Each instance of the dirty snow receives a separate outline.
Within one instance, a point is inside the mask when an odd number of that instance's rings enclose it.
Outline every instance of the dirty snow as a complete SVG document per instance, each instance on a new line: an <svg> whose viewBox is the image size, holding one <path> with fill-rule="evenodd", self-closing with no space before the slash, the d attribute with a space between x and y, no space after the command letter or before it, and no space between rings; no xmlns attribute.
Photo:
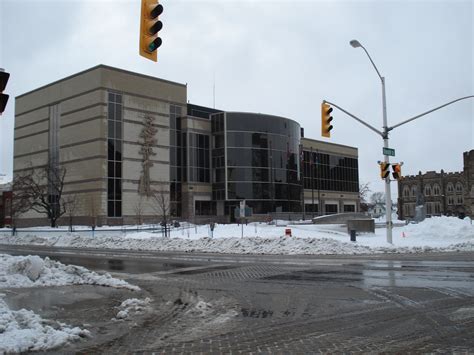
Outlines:
<svg viewBox="0 0 474 355"><path fill-rule="evenodd" d="M7 233L0 232L0 244L25 244L63 247L170 251L257 254L354 254L435 252L450 251L474 251L474 227L469 217L463 220L453 217L432 217L420 223L393 227L393 245L386 242L386 228L376 228L375 233L364 233L357 236L357 242L351 242L344 225L291 224L280 220L275 226L264 223L250 223L246 225L228 224L216 225L214 232L210 231L209 225L195 226L188 225L172 229L170 238L163 238L161 233L153 233L149 231L136 231L136 227L123 228L123 232L111 231L106 228L97 229L94 234L79 230L70 234L67 230L46 230L40 232L27 230L14 237ZM291 237L285 237L285 229L291 229Z"/></svg>
<svg viewBox="0 0 474 355"><path fill-rule="evenodd" d="M47 257L43 259L38 256L12 256L4 254L0 254L0 288L36 287L39 286L56 286L86 284L128 289L138 291L139 287L130 284L125 281L114 278L108 273L101 274L91 271L81 266L67 265L52 260Z"/></svg>
<svg viewBox="0 0 474 355"><path fill-rule="evenodd" d="M63 323L44 320L39 316L31 311L23 309L15 311L10 309L3 299L4 294L0 294L0 354L6 353L47 350L58 347L70 341L74 341L91 334L86 330L75 327L70 327Z"/></svg>
<svg viewBox="0 0 474 355"><path fill-rule="evenodd" d="M124 320L130 318L130 317L138 314L142 314L151 308L148 306L151 302L151 298L146 298L143 300L135 298L131 298L124 301L117 307L119 311L116 316L116 319L120 319Z"/></svg>
<svg viewBox="0 0 474 355"><path fill-rule="evenodd" d="M0 253L0 289L14 288L86 284L97 285L135 290L139 290L139 288L122 280L116 279L107 274L101 275L78 266L64 264L51 260L47 257L43 259L38 256L12 256ZM0 294L0 354L7 353L48 350L61 346L71 341L77 340L90 334L88 330L69 326L63 323L43 319L32 311L24 309L16 310L11 310L4 299L5 294Z"/></svg>

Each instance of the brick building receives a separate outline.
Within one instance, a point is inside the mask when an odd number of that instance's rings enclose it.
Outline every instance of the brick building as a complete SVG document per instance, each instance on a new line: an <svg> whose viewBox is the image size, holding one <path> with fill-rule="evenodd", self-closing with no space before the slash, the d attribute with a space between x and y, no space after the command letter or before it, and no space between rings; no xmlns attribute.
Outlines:
<svg viewBox="0 0 474 355"><path fill-rule="evenodd" d="M463 171L459 172L442 172L429 171L423 174L420 172L415 176L406 176L398 182L398 218L402 220L411 219L415 216L415 206L422 204L424 205L426 216L450 215L463 217L466 216L474 217L474 150L463 153L463 160L464 164Z"/></svg>

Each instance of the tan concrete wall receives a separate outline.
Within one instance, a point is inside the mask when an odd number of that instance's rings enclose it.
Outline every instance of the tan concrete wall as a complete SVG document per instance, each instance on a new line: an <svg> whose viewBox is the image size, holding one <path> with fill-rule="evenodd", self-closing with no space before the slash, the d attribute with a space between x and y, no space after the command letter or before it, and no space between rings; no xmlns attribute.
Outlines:
<svg viewBox="0 0 474 355"><path fill-rule="evenodd" d="M210 134L211 132L211 121L206 119L199 118L187 116L188 117L183 118L181 122L182 122L182 129L185 130L196 131L200 132L204 131Z"/></svg>
<svg viewBox="0 0 474 355"><path fill-rule="evenodd" d="M307 138L302 138L301 143L303 144L303 148L309 150L312 146L313 150L317 150L323 153L338 154L347 156L352 157L358 157L358 149L354 147L320 141L315 140Z"/></svg>
<svg viewBox="0 0 474 355"><path fill-rule="evenodd" d="M186 91L186 86L179 84L142 75L128 72L107 67L102 67L102 85L105 87L122 92L125 94L132 93L138 96L142 96L167 102L172 102L186 104L187 100ZM155 111L157 110L151 109L149 111ZM127 105L131 102L127 102L126 107Z"/></svg>
<svg viewBox="0 0 474 355"><path fill-rule="evenodd" d="M139 153L140 146L136 144L142 141L139 136L144 126L143 119L145 115L153 115L155 119L157 145L153 151L158 154L151 159L157 160L150 173L153 188L158 188L164 181L169 191L169 120L170 104L182 105L184 115L187 100L186 86L184 85L104 66L98 66L17 97L15 105L15 155L14 166L16 170L47 164L48 153L49 106L60 103L61 116L59 137L60 149L60 161L67 170L64 189L64 198L76 196L78 203L75 214L84 220L88 219L91 214L91 204L95 205L94 214L107 223L107 114L108 91L115 91L122 94L124 129L123 159L122 216L135 215L134 206L139 199L138 184L142 169L142 157ZM44 216L30 211L24 217L25 221L37 221L44 220ZM157 214L149 208L147 214Z"/></svg>

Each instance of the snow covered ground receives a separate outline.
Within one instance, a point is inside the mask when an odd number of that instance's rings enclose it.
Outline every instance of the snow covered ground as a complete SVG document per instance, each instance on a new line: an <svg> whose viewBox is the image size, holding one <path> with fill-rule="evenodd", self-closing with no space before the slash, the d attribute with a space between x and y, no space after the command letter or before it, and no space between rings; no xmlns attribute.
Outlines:
<svg viewBox="0 0 474 355"><path fill-rule="evenodd" d="M12 256L0 253L0 289L49 286L58 286L82 284L88 284L130 289L135 291L140 289L122 280L116 279L107 274L101 275L79 266L65 265L47 258L43 259L37 256ZM4 299L5 294L0 293L0 354L6 353L32 351L47 350L90 335L89 330L69 326L63 323L44 319L30 310L23 309L17 310L12 310Z"/></svg>
<svg viewBox="0 0 474 355"><path fill-rule="evenodd" d="M259 254L363 254L386 253L410 253L434 251L474 251L474 227L469 217L463 220L453 217L432 217L421 223L394 227L393 232L393 244L386 243L386 228L376 228L375 233L359 234L356 242L350 242L350 238L342 225L286 224L289 222L279 221L276 226L263 223L253 223L243 226L235 224L216 225L212 234L208 225L200 226L189 226L172 229L170 238L163 238L161 233L154 233L150 231L137 231L135 227L124 228L123 231L111 231L107 228L98 228L93 235L89 232L77 230L71 234L67 231L44 229L40 232L36 229L29 232L27 230L14 237L0 230L0 243L9 244L26 244L64 247L170 251ZM291 229L291 237L285 237L285 229Z"/></svg>

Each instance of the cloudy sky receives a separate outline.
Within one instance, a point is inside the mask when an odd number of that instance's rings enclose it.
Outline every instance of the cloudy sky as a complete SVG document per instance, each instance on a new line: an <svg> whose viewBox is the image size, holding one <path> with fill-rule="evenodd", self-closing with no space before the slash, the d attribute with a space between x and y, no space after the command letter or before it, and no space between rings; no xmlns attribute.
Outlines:
<svg viewBox="0 0 474 355"><path fill-rule="evenodd" d="M348 43L356 38L366 47L382 75L386 77L387 106L389 126L457 98L474 94L474 34L474 1L309 1L287 0L230 1L223 0L205 1L163 0L164 12L160 19L164 24L158 62L151 62L138 55L139 20L140 0L107 1L103 0L38 0L34 1L0 0L0 67L11 73L6 92L11 95L7 110L0 119L0 174L5 174L3 181L11 179L14 117L14 97L56 80L100 64L113 66L182 83L188 83L188 100L192 103L213 107L213 84L215 83L215 106L222 110L258 112L284 116L298 121L304 128L306 137L320 139L320 104L323 99L334 102L379 129L382 125L381 82L362 48L354 49ZM462 167L462 153L474 148L474 100L470 99L454 104L394 130L390 137L390 146L396 150L395 161L404 161L403 174L414 174L430 170L460 171ZM335 109L331 142L353 146L359 149L360 181L370 183L372 191L383 191L377 161L382 159L382 138L339 111Z"/></svg>

